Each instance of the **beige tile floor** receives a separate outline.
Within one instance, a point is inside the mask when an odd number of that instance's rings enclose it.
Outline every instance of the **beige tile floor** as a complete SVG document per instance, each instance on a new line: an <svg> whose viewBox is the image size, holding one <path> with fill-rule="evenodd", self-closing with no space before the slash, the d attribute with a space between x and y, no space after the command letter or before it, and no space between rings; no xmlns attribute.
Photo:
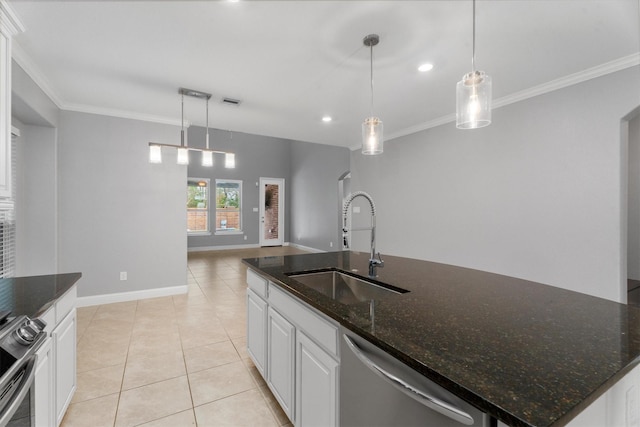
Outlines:
<svg viewBox="0 0 640 427"><path fill-rule="evenodd" d="M303 252L291 247L193 253L188 256L188 294L88 307L78 308L77 390L62 423L62 427L137 426L153 427L212 426L281 426L290 424L246 353L246 268L240 260L247 257L272 256Z"/></svg>

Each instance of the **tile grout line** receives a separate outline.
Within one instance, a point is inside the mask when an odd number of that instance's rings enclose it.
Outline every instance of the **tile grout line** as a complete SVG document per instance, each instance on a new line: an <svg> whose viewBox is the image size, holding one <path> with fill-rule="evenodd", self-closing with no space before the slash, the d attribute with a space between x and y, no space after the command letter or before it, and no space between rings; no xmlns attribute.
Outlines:
<svg viewBox="0 0 640 427"><path fill-rule="evenodd" d="M118 415L120 407L120 401L122 396L124 383L124 379L127 369L127 363L129 359L129 353L131 344L133 337L133 330L135 323L137 315L139 304L139 300L136 300L136 307L135 307L133 320L129 337L129 342L127 348L127 353L125 357L124 366L121 379L120 386L120 390L118 394L118 397L116 405L116 411L114 415L113 427L116 427L116 422L118 418Z"/></svg>
<svg viewBox="0 0 640 427"><path fill-rule="evenodd" d="M191 410L196 427L198 426L198 421L196 415L192 389L191 382L184 352L184 346L182 340L182 336L180 326L178 323L178 332L180 340L180 344L185 372L187 380L187 384L189 389L189 396L191 403ZM193 278L196 282L197 285L200 289L200 286L197 280L189 268L189 271ZM172 298L172 301L174 309L175 314L175 299Z"/></svg>

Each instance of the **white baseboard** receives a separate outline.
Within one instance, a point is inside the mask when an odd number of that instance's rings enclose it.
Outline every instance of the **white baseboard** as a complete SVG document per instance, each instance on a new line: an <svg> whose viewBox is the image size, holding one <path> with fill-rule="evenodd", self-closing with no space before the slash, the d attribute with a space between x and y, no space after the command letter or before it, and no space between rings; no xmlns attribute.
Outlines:
<svg viewBox="0 0 640 427"><path fill-rule="evenodd" d="M176 295L185 294L188 292L188 288L187 284L182 286L178 286L159 288L137 291L108 294L83 297L78 297L77 302L77 307L82 307L130 301L142 299L152 298Z"/></svg>
<svg viewBox="0 0 640 427"><path fill-rule="evenodd" d="M326 252L326 251L315 248L305 246L294 243L289 243L288 246L294 247L298 249L304 250L315 253L322 253Z"/></svg>
<svg viewBox="0 0 640 427"><path fill-rule="evenodd" d="M224 250L245 249L249 249L260 248L260 246L256 244L250 244L246 245L231 245L219 246L197 247L189 247L187 252L198 252L219 251Z"/></svg>
<svg viewBox="0 0 640 427"><path fill-rule="evenodd" d="M188 250L189 253L194 252L200 252L217 251L230 250L253 249L257 249L262 247L256 244L249 244L247 245L231 245L219 246L197 247L189 247ZM284 242L282 246L289 246L315 253L321 253L326 251L289 242Z"/></svg>

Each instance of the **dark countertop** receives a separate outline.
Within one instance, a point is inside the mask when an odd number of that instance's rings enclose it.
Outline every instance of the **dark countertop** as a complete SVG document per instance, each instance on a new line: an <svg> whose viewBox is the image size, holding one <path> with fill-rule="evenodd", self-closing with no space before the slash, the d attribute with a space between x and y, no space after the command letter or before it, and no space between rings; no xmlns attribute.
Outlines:
<svg viewBox="0 0 640 427"><path fill-rule="evenodd" d="M82 273L68 273L64 274L60 274L36 276L4 278L0 279L0 310L11 310L11 316L26 315L30 317L36 317L48 309L50 305L67 292L81 277Z"/></svg>
<svg viewBox="0 0 640 427"><path fill-rule="evenodd" d="M566 424L640 362L640 308L529 281L450 265L384 255L385 267L377 269L378 280L410 291L376 300L374 326L369 315L369 303L343 305L320 293L293 280L284 274L332 267L347 271L357 270L359 275L367 277L369 253L339 252L244 259L245 264L271 277L276 284L378 346L432 380L484 411L511 426L561 426Z"/></svg>

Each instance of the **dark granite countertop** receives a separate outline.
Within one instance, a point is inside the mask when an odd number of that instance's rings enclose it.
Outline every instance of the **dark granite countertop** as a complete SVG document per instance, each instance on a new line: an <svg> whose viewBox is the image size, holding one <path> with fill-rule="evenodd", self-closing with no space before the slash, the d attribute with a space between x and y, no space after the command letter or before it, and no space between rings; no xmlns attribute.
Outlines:
<svg viewBox="0 0 640 427"><path fill-rule="evenodd" d="M381 298L375 302L375 323L370 320L369 303L344 305L288 277L285 273L335 268L367 276L368 253L339 252L244 259L247 265L271 277L276 284L378 346L416 370L492 416L511 426L561 426L566 424L640 362L640 308L529 281L460 267L385 255L385 267L377 269L378 281L406 289L411 292Z"/></svg>
<svg viewBox="0 0 640 427"><path fill-rule="evenodd" d="M10 310L12 316L25 315L32 317L36 317L48 309L54 302L68 291L81 277L82 273L68 273L61 274L21 277L4 278L0 279L0 310Z"/></svg>

